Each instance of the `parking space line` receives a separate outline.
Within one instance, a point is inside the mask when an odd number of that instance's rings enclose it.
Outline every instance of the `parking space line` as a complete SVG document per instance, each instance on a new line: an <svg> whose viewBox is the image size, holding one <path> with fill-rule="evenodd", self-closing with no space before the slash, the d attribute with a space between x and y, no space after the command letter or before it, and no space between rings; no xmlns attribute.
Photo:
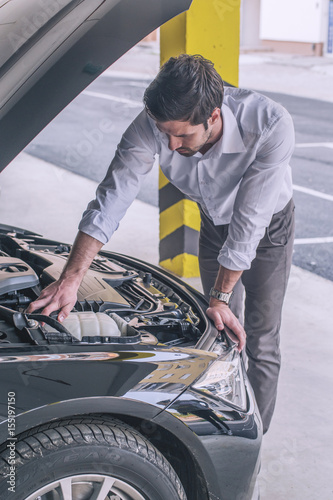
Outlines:
<svg viewBox="0 0 333 500"><path fill-rule="evenodd" d="M127 104L134 107L143 107L143 102L131 100L132 99L123 98L116 96L114 96L109 94L105 94L94 92L89 91L85 91L81 94L87 95L93 97L109 100L122 103Z"/></svg>
<svg viewBox="0 0 333 500"><path fill-rule="evenodd" d="M332 201L333 201L333 196L325 193L301 186L293 184L293 188L296 192L297 191L317 197L325 200Z"/></svg>
<svg viewBox="0 0 333 500"><path fill-rule="evenodd" d="M294 146L297 148L307 148L320 147L324 147L328 148L333 149L333 142L321 142L317 143L299 143Z"/></svg>
<svg viewBox="0 0 333 500"><path fill-rule="evenodd" d="M295 245L302 244L309 244L328 243L333 243L333 237L320 237L316 238L299 238L295 239L294 243Z"/></svg>

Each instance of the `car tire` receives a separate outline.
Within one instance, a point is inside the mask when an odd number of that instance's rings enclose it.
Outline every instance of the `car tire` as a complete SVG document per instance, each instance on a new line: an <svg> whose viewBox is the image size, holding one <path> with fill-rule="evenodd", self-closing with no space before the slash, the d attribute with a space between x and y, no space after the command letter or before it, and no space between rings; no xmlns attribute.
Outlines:
<svg viewBox="0 0 333 500"><path fill-rule="evenodd" d="M116 500L125 498L131 500L186 500L186 495L178 477L168 461L164 457L146 438L129 426L117 420L93 419L81 419L56 422L38 427L31 432L23 434L15 444L15 462L14 469L10 469L11 461L10 448L4 449L0 456L0 499L5 500L70 500L95 498L99 500L111 499ZM15 489L9 489L12 483Z"/></svg>

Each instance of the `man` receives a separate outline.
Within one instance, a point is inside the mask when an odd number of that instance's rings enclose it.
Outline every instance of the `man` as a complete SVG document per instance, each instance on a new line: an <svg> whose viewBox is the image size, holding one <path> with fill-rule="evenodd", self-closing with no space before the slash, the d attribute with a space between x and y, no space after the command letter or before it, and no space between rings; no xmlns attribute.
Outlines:
<svg viewBox="0 0 333 500"><path fill-rule="evenodd" d="M200 56L181 55L168 61L147 89L144 98L145 108L133 122L124 134L105 178L97 189L96 197L84 212L69 260L59 280L44 290L39 299L29 306L28 313L42 307L45 315L59 309L58 319L62 322L74 305L79 285L93 258L117 228L120 220L138 193L141 179L151 170L156 153L165 176L182 191L200 205L202 221L200 235L199 264L205 295L210 298L207 314L221 330L227 324L239 339L239 351L244 347L247 332L246 352L248 359L248 374L254 389L266 433L271 419L275 403L280 362L279 333L282 306L291 264L294 226L291 175L289 162L294 146L294 131L291 118L284 108L265 97L254 92L232 88L224 89L222 81L211 62ZM236 316L241 317L242 287L245 287L245 331Z"/></svg>

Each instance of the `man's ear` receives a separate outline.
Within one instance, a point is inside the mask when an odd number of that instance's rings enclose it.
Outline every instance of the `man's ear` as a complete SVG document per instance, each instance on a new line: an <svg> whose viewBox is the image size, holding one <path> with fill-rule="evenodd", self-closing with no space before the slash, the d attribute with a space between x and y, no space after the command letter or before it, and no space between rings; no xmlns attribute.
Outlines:
<svg viewBox="0 0 333 500"><path fill-rule="evenodd" d="M219 121L221 115L221 111L220 108L216 107L211 114L211 115L208 121L209 121L211 125L213 125L218 121Z"/></svg>

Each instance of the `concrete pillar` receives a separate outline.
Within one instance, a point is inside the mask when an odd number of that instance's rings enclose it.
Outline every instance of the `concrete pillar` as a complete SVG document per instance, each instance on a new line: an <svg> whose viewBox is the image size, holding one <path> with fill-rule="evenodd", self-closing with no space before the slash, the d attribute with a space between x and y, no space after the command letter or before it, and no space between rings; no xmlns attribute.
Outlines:
<svg viewBox="0 0 333 500"><path fill-rule="evenodd" d="M215 67L225 81L235 86L238 86L238 69L240 25L240 0L193 0L190 9L162 26L160 34L161 65L171 57L182 53L195 54L200 54L214 62ZM200 276L197 256L200 221L199 211L196 204L183 195L178 189L171 185L160 170L159 192L160 196L159 204L160 208L160 265L184 277Z"/></svg>

